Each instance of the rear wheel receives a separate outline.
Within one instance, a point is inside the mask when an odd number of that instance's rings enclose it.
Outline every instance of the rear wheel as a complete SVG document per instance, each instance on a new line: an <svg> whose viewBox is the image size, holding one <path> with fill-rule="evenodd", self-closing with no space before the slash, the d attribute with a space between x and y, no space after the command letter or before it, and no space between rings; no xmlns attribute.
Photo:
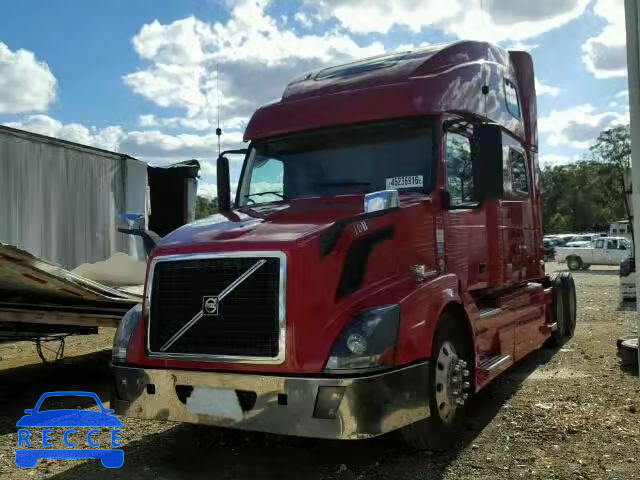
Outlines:
<svg viewBox="0 0 640 480"><path fill-rule="evenodd" d="M580 257L573 256L568 258L567 259L567 265L569 269L569 270L576 271L581 269L583 265L583 263Z"/></svg>
<svg viewBox="0 0 640 480"><path fill-rule="evenodd" d="M620 356L622 365L627 367L638 368L638 337L632 338L621 341L618 350L618 355Z"/></svg>
<svg viewBox="0 0 640 480"><path fill-rule="evenodd" d="M562 272L558 275L558 279L563 298L564 314L564 334L565 338L572 338L575 331L577 319L577 304L575 282L570 272Z"/></svg>
<svg viewBox="0 0 640 480"><path fill-rule="evenodd" d="M556 327L552 333L548 341L549 345L553 347L558 347L564 342L566 327L565 317L564 296L561 288L561 284L559 280L559 276L554 276L551 281L552 287L552 322Z"/></svg>
<svg viewBox="0 0 640 480"><path fill-rule="evenodd" d="M567 272L560 272L551 277L552 296L553 294L552 305L553 310L552 319L552 323L556 324L556 328L549 340L550 346L559 346L574 335L577 317L577 307L575 283L571 273Z"/></svg>
<svg viewBox="0 0 640 480"><path fill-rule="evenodd" d="M449 313L441 318L434 340L429 371L429 397L430 417L405 427L400 431L406 443L411 447L422 450L427 449L439 451L449 448L457 441L463 428L463 420L468 399L473 391L472 376L470 365L474 363L472 359L472 349L463 329L459 328L460 324L455 316Z"/></svg>

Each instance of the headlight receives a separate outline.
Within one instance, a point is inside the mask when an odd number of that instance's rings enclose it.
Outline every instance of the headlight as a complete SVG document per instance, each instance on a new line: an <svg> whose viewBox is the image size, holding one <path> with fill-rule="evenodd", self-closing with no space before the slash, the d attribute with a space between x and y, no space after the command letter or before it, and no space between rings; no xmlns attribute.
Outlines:
<svg viewBox="0 0 640 480"><path fill-rule="evenodd" d="M354 373L385 368L393 365L395 348L400 322L400 305L389 305L365 310L360 313L342 334L334 346L325 368L325 373Z"/></svg>
<svg viewBox="0 0 640 480"><path fill-rule="evenodd" d="M138 325L141 318L142 306L139 304L129 310L124 316L118 326L114 339L112 353L112 362L115 364L121 364L126 363L127 352L130 340L133 333Z"/></svg>

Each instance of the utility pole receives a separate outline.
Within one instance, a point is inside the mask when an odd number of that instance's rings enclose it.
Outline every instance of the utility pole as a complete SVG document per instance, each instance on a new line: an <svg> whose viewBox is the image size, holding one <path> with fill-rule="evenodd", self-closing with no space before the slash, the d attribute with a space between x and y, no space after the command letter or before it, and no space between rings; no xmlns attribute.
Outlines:
<svg viewBox="0 0 640 480"><path fill-rule="evenodd" d="M625 0L626 34L630 113L630 119L632 150L631 169L632 191L632 209L634 217L640 220L640 29L639 9L638 0ZM638 294L640 290L640 275L636 272L636 280L637 310L636 317L639 339L638 358L640 366L640 298ZM640 221L633 221L634 240L634 257L638 258L640 235Z"/></svg>

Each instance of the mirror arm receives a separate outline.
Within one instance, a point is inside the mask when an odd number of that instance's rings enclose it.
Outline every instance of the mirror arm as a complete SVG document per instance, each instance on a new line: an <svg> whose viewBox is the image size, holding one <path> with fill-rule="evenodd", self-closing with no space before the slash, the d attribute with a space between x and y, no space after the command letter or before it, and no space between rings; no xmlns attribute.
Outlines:
<svg viewBox="0 0 640 480"><path fill-rule="evenodd" d="M221 152L219 156L225 156L228 154L242 154L246 155L246 154L248 151L248 149L234 149L232 150L228 150Z"/></svg>
<svg viewBox="0 0 640 480"><path fill-rule="evenodd" d="M118 228L118 231L122 233L141 237L143 241L144 247L148 256L154 248L159 245L161 238L158 234L150 230L133 229L123 228Z"/></svg>

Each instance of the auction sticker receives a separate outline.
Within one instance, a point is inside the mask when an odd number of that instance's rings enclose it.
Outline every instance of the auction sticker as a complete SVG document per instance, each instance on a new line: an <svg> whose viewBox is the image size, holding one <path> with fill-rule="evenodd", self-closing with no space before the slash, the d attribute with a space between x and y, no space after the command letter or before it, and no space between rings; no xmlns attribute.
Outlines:
<svg viewBox="0 0 640 480"><path fill-rule="evenodd" d="M398 189L419 188L423 187L423 175L415 175L413 176L402 176L396 177L386 178L386 189Z"/></svg>

